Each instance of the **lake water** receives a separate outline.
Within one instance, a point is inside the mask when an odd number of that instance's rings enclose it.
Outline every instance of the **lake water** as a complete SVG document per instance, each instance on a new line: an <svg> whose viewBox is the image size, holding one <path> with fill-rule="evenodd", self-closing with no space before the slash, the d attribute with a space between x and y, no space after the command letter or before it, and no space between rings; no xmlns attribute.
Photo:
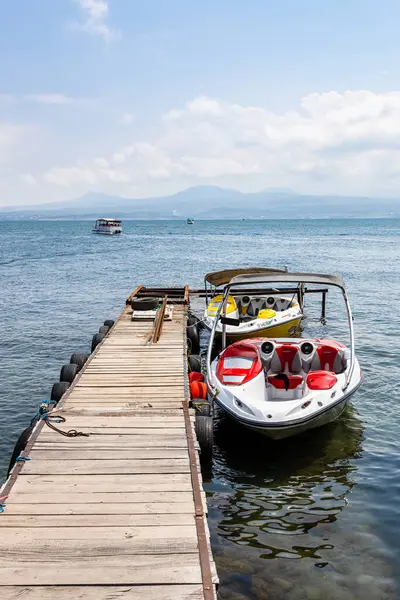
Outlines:
<svg viewBox="0 0 400 600"><path fill-rule="evenodd" d="M60 369L74 351L87 351L93 334L105 319L117 316L129 292L139 283L200 286L205 272L233 266L262 265L317 272L340 272L346 281L354 314L358 356L366 379L343 417L331 426L288 441L272 443L248 433L217 414L215 429L215 453L212 468L205 476L213 549L221 582L219 596L220 600L355 600L395 600L399 598L400 562L400 470L399 319L397 304L400 293L400 220L306 220L298 221L199 221L193 226L171 221L124 223L124 235L112 238L91 235L89 222L0 222L0 368L0 479L4 479L12 450L20 431L26 427L41 400L49 397L52 383L58 379ZM320 307L316 297L307 297L305 335L342 335L344 330L343 308L335 294L328 293L326 326L318 321Z"/></svg>

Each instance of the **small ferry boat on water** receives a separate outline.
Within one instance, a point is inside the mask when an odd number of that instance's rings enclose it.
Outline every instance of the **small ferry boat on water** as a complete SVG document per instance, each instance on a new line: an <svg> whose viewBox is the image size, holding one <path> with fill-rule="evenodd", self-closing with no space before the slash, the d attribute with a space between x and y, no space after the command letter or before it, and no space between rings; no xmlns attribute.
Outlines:
<svg viewBox="0 0 400 600"><path fill-rule="evenodd" d="M187 220L187 224L191 225L194 224L194 218L189 217Z"/></svg>
<svg viewBox="0 0 400 600"><path fill-rule="evenodd" d="M93 227L92 232L94 233L110 235L122 233L122 228L120 219L104 218L100 218L96 220L96 221Z"/></svg>

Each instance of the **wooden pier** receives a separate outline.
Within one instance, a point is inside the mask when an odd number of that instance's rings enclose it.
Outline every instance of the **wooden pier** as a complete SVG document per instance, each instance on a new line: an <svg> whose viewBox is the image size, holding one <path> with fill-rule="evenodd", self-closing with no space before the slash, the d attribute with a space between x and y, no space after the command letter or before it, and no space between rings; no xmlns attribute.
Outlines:
<svg viewBox="0 0 400 600"><path fill-rule="evenodd" d="M132 309L127 304L113 327L93 353L51 415L55 426L66 432L72 429L85 435L67 437L49 428L43 419L38 422L23 454L24 458L17 463L0 493L0 502L4 504L0 519L1 559L0 564L0 593L2 600L76 600L109 600L119 598L130 600L210 600L216 598L217 577L211 551L207 524L205 495L202 489L197 443L189 403L187 379L186 332L188 292L186 288L179 293L170 291L173 304L172 320L159 323L159 339L155 344L153 322L131 320ZM54 414L66 418L64 423L54 423Z"/></svg>

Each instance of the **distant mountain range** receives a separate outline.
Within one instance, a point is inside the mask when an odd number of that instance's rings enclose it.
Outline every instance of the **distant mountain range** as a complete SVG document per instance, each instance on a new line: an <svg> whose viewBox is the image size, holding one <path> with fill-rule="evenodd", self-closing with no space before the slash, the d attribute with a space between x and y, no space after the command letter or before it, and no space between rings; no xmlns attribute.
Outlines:
<svg viewBox="0 0 400 600"><path fill-rule="evenodd" d="M248 193L212 186L196 186L168 196L140 199L130 199L93 192L88 193L79 198L69 201L31 206L8 207L0 208L0 217L10 219L94 219L100 217L110 217L130 219L180 219L191 216L197 219L284 218L357 218L400 217L400 201L396 199L381 199L361 197L298 194L288 189L269 189L255 193Z"/></svg>

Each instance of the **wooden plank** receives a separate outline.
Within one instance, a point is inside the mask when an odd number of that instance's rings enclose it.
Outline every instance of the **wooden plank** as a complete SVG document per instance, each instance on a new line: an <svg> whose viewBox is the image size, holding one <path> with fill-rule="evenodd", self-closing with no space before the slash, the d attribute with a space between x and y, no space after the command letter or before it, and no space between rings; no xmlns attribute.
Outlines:
<svg viewBox="0 0 400 600"><path fill-rule="evenodd" d="M143 503L156 503L162 501L168 503L189 503L193 501L193 495L190 491L180 492L162 492L158 491L142 492L97 492L95 491L83 493L74 491L73 495L67 496L59 492L52 492L40 497L36 494L32 493L24 493L12 491L8 498L7 502L12 502L14 498L20 504L68 504L103 503L107 505L111 503L126 503L130 504Z"/></svg>
<svg viewBox="0 0 400 600"><path fill-rule="evenodd" d="M107 449L102 453L95 449L76 448L71 450L62 445L55 448L50 445L44 449L37 446L31 451L30 455L33 460L81 460L103 460L103 454L107 455L107 460L156 459L184 459L188 457L187 448L145 448L114 450Z"/></svg>
<svg viewBox="0 0 400 600"><path fill-rule="evenodd" d="M144 542L150 539L160 540L170 537L174 539L184 539L191 540L196 539L196 527L193 518L190 525L180 525L176 524L168 526L164 526L154 525L145 527L125 526L109 526L105 528L102 526L61 526L55 527L49 526L20 528L22 527L10 527L2 532L2 541L11 547L17 543L32 544L37 541L40 542L54 540L111 540L136 540ZM0 548L0 552L4 551Z"/></svg>
<svg viewBox="0 0 400 600"><path fill-rule="evenodd" d="M51 555L51 560L63 562L80 558L102 557L106 556L113 557L176 554L184 555L198 552L196 530L194 526L189 535L176 535L177 528L169 528L170 531L159 528L143 528L137 530L141 535L137 534L135 530L127 530L126 535L120 534L117 538L107 535L103 528L103 538L94 537L91 533L92 528L83 528L87 535L87 539L77 538L40 538L36 535L17 537L12 533L16 530L2 530L2 542L0 548L0 559L2 563L5 557L15 557L16 561L26 562L37 559L41 556ZM161 535L147 535L148 529L152 532L159 530ZM79 528L75 528L71 531L79 531ZM185 562L185 557L181 557L181 561ZM133 564L136 559L132 559Z"/></svg>
<svg viewBox="0 0 400 600"><path fill-rule="evenodd" d="M9 585L11 581L15 585L68 585L73 581L75 585L108 584L154 585L169 584L190 584L201 583L201 576L198 556L194 554L188 554L183 561L181 554L171 554L167 556L142 555L136 556L134 561L130 556L108 556L69 558L61 561L58 557L55 561L51 555L44 554L34 559L30 559L29 563L14 557L4 557L0 573L0 585Z"/></svg>
<svg viewBox="0 0 400 600"><path fill-rule="evenodd" d="M59 461L49 460L31 461L26 463L23 470L27 474L95 474L115 474L156 473L190 473L189 458L184 459L173 459L165 460L161 459L135 460L95 460Z"/></svg>
<svg viewBox="0 0 400 600"><path fill-rule="evenodd" d="M137 417L142 416L147 417L151 415L153 419L155 415L163 420L164 416L179 417L182 413L182 405L179 409L175 408L161 408L157 407L157 411L155 413L154 409L142 407L143 408L115 407L108 407L101 405L97 408L94 406L90 406L86 408L83 406L69 406L63 409L63 416L98 416L110 418L110 417L129 416Z"/></svg>
<svg viewBox="0 0 400 600"><path fill-rule="evenodd" d="M182 427L148 428L143 428L135 427L129 428L113 426L111 422L109 428L102 427L78 426L81 432L89 433L90 437L96 438L100 438L104 436L113 435L131 436L133 435L137 436L156 437L160 436L185 437L185 429ZM67 423L65 424L55 424L61 431L68 432L69 429L76 429ZM46 435L52 435L54 440L55 438L61 435L56 431Z"/></svg>
<svg viewBox="0 0 400 600"><path fill-rule="evenodd" d="M114 449L120 446L126 448L154 448L158 447L173 448L187 448L186 440L184 436L157 436L157 437L137 435L115 435L84 437L70 438L55 434L43 434L35 445L35 449L42 443L63 445L69 449L86 447L84 448L97 447Z"/></svg>
<svg viewBox="0 0 400 600"><path fill-rule="evenodd" d="M114 416L111 420L109 417L95 416L83 416L77 417L73 415L67 417L64 411L61 412L66 418L66 423L61 425L65 428L66 426L81 427L86 427L106 428L114 427L131 429L137 427L142 429L147 428L153 429L156 428L162 428L164 429L174 427L184 428L183 416L164 416L158 420L151 417L142 416L138 417L134 416ZM57 417L59 413L53 412L51 417Z"/></svg>
<svg viewBox="0 0 400 600"><path fill-rule="evenodd" d="M165 388L161 386L154 388L147 386L136 387L135 385L127 384L119 386L98 386L90 384L82 386L73 390L73 395L71 394L69 398L95 400L100 400L109 397L124 400L128 399L138 401L142 399L163 402L167 400L175 401L180 400L181 402L185 400L185 392L184 388L171 387Z"/></svg>
<svg viewBox="0 0 400 600"><path fill-rule="evenodd" d="M78 600L82 599L87 600L117 600L120 598L126 600L203 600L203 593L201 584L195 584L189 585L126 586L87 586L83 587L71 586L62 586L52 587L36 586L30 587L25 585L21 586L9 586L1 588L1 592L2 600Z"/></svg>
<svg viewBox="0 0 400 600"><path fill-rule="evenodd" d="M185 402L184 394L167 397L157 398L149 394L139 394L141 395L125 393L120 395L106 392L98 394L97 398L95 394L77 394L70 398L67 408L69 411L70 407L70 403L83 403L87 399L88 408L93 409L93 403L97 400L100 406L106 404L108 400L114 405L119 401L121 405L131 404L138 408L142 405L145 405L141 408L149 408L147 405L153 403L156 408L152 411L155 418L162 419L162 412L159 417L156 412L156 409L166 409L169 402L171 409L178 409L177 403L181 402L179 406L182 411L182 403Z"/></svg>
<svg viewBox="0 0 400 600"><path fill-rule="evenodd" d="M90 380L88 379L81 383L77 384L77 389L88 388L88 387L105 389L112 388L126 388L135 389L136 393L140 394L143 389L148 388L152 388L155 397L157 394L156 388L162 388L166 393L177 392L183 392L184 388L183 383L181 384L177 382L169 383L171 382L164 382L160 379L153 382L148 379L139 380L136 378L125 379L119 376L118 382L111 382L108 377L103 381L97 378Z"/></svg>
<svg viewBox="0 0 400 600"><path fill-rule="evenodd" d="M40 493L41 489L45 495L51 490L64 491L71 494L80 491L94 492L127 491L187 491L191 490L191 477L187 474L158 474L156 478L151 474L139 474L133 475L127 474L122 478L118 475L31 475L25 474L22 470L12 490L18 490L24 492ZM0 514L0 521L2 517Z"/></svg>
<svg viewBox="0 0 400 600"><path fill-rule="evenodd" d="M164 382L164 387L182 387L184 383L183 381L183 377L175 374L168 374L156 373L158 374L135 373L131 374L127 373L118 373L116 377L108 372L102 374L98 373L93 375L89 373L77 383L77 387L80 386L87 385L95 381L105 385L105 387L119 387L121 383L132 382L131 387L145 387L149 384L155 383L155 388Z"/></svg>
<svg viewBox="0 0 400 600"><path fill-rule="evenodd" d="M97 365L91 368L86 371L87 375L94 376L94 375L111 377L115 377L118 375L143 376L150 376L148 375L159 377L164 379L169 377L173 374L176 376L179 372L178 368L174 365L165 365L159 369L154 365L144 366L112 365L108 364L107 366L99 366Z"/></svg>
<svg viewBox="0 0 400 600"><path fill-rule="evenodd" d="M140 409L153 409L152 412L156 417L159 411L168 409L181 410L182 408L183 397L179 398L166 399L159 399L155 401L151 396L142 396L142 398L125 396L119 398L117 397L103 395L105 396L99 396L98 403L94 397L75 397L71 399L68 408L76 407L82 410L85 406L89 409L98 407L103 409L107 407L107 405L113 408L114 410L120 406L120 409L127 408L139 410Z"/></svg>
<svg viewBox="0 0 400 600"><path fill-rule="evenodd" d="M139 394L147 388L151 388L162 387L167 393L171 394L171 392L180 392L184 391L184 386L178 383L169 384L166 391L166 385L160 380L153 385L151 381L131 382L121 381L119 377L118 382L101 382L97 380L91 381L87 381L77 384L76 389L90 388L88 387L107 389L112 388L116 389L128 387L135 390L136 394ZM154 391L156 397L158 392Z"/></svg>
<svg viewBox="0 0 400 600"><path fill-rule="evenodd" d="M157 367L161 368L165 365L174 364L181 370L183 362L182 359L183 353L174 353L170 355L166 355L164 351L155 353L155 351L147 352L139 352L137 351L132 355L125 352L120 353L120 357L115 351L109 352L104 348L96 355L88 366L88 368L99 366L107 366L115 364L119 365L138 366Z"/></svg>
<svg viewBox="0 0 400 600"><path fill-rule="evenodd" d="M106 386L98 388L91 386L82 386L73 390L70 395L68 401L74 397L84 399L100 399L108 396L121 399L128 398L139 400L143 398L162 401L169 400L184 400L184 388L171 388L169 385L168 388L158 388L156 392L149 386L145 386L139 389L134 386L126 385L121 388L117 386Z"/></svg>
<svg viewBox="0 0 400 600"><path fill-rule="evenodd" d="M159 514L140 514L136 515L120 514L111 514L79 515L74 514L60 515L8 515L3 513L0 519L0 528L6 528L10 527L15 528L35 528L40 529L44 527L48 527L56 529L60 527L71 529L71 531L84 527L89 528L101 528L102 530L115 527L120 527L127 528L132 527L136 528L161 527L161 529L171 526L176 526L193 525L194 521L194 517L192 513L177 514L173 513Z"/></svg>
<svg viewBox="0 0 400 600"><path fill-rule="evenodd" d="M77 515L95 515L104 513L104 506L100 503L92 503L78 504L71 498L71 504L20 504L15 502L7 504L4 514L9 515L66 515L70 514ZM181 514L186 513L193 514L194 510L193 506L193 502L173 503L170 505L158 502L159 503L116 503L108 505L106 510L108 515L117 514L125 514L129 515L138 514L147 514L151 513L160 514L169 513Z"/></svg>
<svg viewBox="0 0 400 600"><path fill-rule="evenodd" d="M179 396L160 398L155 398L149 394L142 394L139 396L135 394L124 394L120 396L117 395L102 393L97 398L93 395L76 395L68 401L72 404L82 404L87 402L88 408L93 408L97 400L99 405L104 405L110 402L113 406L119 404L123 406L127 405L132 407L153 408L153 413L156 419L157 417L157 410L170 407L172 409L182 409L182 404L185 400L183 394ZM71 408L69 404L67 408Z"/></svg>

